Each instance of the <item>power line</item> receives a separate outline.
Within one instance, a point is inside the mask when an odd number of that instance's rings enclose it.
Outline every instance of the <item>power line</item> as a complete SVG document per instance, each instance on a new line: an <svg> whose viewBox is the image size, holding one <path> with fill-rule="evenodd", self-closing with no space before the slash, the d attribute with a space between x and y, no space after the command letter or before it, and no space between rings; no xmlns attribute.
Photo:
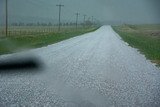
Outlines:
<svg viewBox="0 0 160 107"><path fill-rule="evenodd" d="M42 8L47 9L52 9L53 8L53 4L49 3L50 4L45 4L48 2L39 0L37 1L33 0L29 0L26 2L31 3L31 5ZM45 6L44 7L44 5L45 5ZM47 6L46 7L46 5L47 5Z"/></svg>
<svg viewBox="0 0 160 107"><path fill-rule="evenodd" d="M55 5L59 7L59 24L58 31L60 31L61 25L61 8L65 6L60 4L59 5Z"/></svg>

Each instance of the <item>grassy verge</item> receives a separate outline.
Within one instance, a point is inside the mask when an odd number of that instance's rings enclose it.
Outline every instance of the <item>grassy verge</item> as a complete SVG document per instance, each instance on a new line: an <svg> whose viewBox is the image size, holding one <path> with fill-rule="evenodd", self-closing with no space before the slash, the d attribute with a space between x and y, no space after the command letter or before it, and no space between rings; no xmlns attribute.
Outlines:
<svg viewBox="0 0 160 107"><path fill-rule="evenodd" d="M93 28L79 29L75 30L75 28L71 28L70 30L59 32L54 32L43 35L39 35L37 34L28 36L27 34L27 36L23 35L19 36L16 35L5 38L0 38L0 55L9 53L13 53L15 51L26 48L36 48L45 46L59 42L63 40L71 38L85 33L91 32L96 30L98 28Z"/></svg>
<svg viewBox="0 0 160 107"><path fill-rule="evenodd" d="M113 28L122 38L122 39L128 43L129 43L129 45L135 48L138 48L140 51L142 53L149 59L153 62L157 64L159 67L160 65L160 25L125 25L121 26L113 26Z"/></svg>

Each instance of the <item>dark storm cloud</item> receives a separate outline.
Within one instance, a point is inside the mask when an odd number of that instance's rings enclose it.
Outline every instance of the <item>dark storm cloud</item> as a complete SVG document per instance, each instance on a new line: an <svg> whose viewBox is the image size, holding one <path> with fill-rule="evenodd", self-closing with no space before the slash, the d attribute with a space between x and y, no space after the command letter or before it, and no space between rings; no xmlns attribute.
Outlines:
<svg viewBox="0 0 160 107"><path fill-rule="evenodd" d="M9 2L10 21L38 21L52 21L56 24L58 17L58 9L55 5L61 3L65 5L62 10L62 17L63 21L74 21L75 19L75 13L78 12L81 14L80 19L82 22L83 18L83 14L85 14L89 17L93 16L97 19L107 24L108 22L123 23L160 23L160 11L159 13L160 7L160 0L82 0L32 0L8 0ZM4 0L0 0L0 17L4 16L3 10L4 6L1 5L4 5Z"/></svg>

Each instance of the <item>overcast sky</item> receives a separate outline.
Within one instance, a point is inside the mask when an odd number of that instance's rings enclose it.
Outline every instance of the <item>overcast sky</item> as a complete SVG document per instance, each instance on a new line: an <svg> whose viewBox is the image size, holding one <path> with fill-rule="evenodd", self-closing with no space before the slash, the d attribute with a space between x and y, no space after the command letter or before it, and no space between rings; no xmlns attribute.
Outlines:
<svg viewBox="0 0 160 107"><path fill-rule="evenodd" d="M160 0L8 0L9 4L9 18L10 22L17 22L22 21L27 22L44 21L52 21L53 23L57 23L58 15L58 7L55 5L60 3L65 5L62 9L62 20L71 22L75 21L75 12L79 12L81 15L79 19L81 22L83 19L83 15L85 14L89 17L93 16L98 20L106 24L109 22L120 23L160 23ZM4 6L5 0L0 0L0 11L1 23L4 22L4 10Z"/></svg>

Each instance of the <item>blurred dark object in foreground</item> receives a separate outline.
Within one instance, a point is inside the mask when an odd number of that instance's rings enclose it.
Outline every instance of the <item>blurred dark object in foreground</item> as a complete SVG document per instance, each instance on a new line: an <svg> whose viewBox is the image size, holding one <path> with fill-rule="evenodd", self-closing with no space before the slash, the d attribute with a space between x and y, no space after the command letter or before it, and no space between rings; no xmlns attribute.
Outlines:
<svg viewBox="0 0 160 107"><path fill-rule="evenodd" d="M33 70L37 70L41 68L42 66L42 65L39 60L38 60L35 58L28 57L30 58L25 57L27 58L11 58L13 59L9 58L1 60L0 61L0 73L8 71L7 72L17 71L22 70L20 71Z"/></svg>

